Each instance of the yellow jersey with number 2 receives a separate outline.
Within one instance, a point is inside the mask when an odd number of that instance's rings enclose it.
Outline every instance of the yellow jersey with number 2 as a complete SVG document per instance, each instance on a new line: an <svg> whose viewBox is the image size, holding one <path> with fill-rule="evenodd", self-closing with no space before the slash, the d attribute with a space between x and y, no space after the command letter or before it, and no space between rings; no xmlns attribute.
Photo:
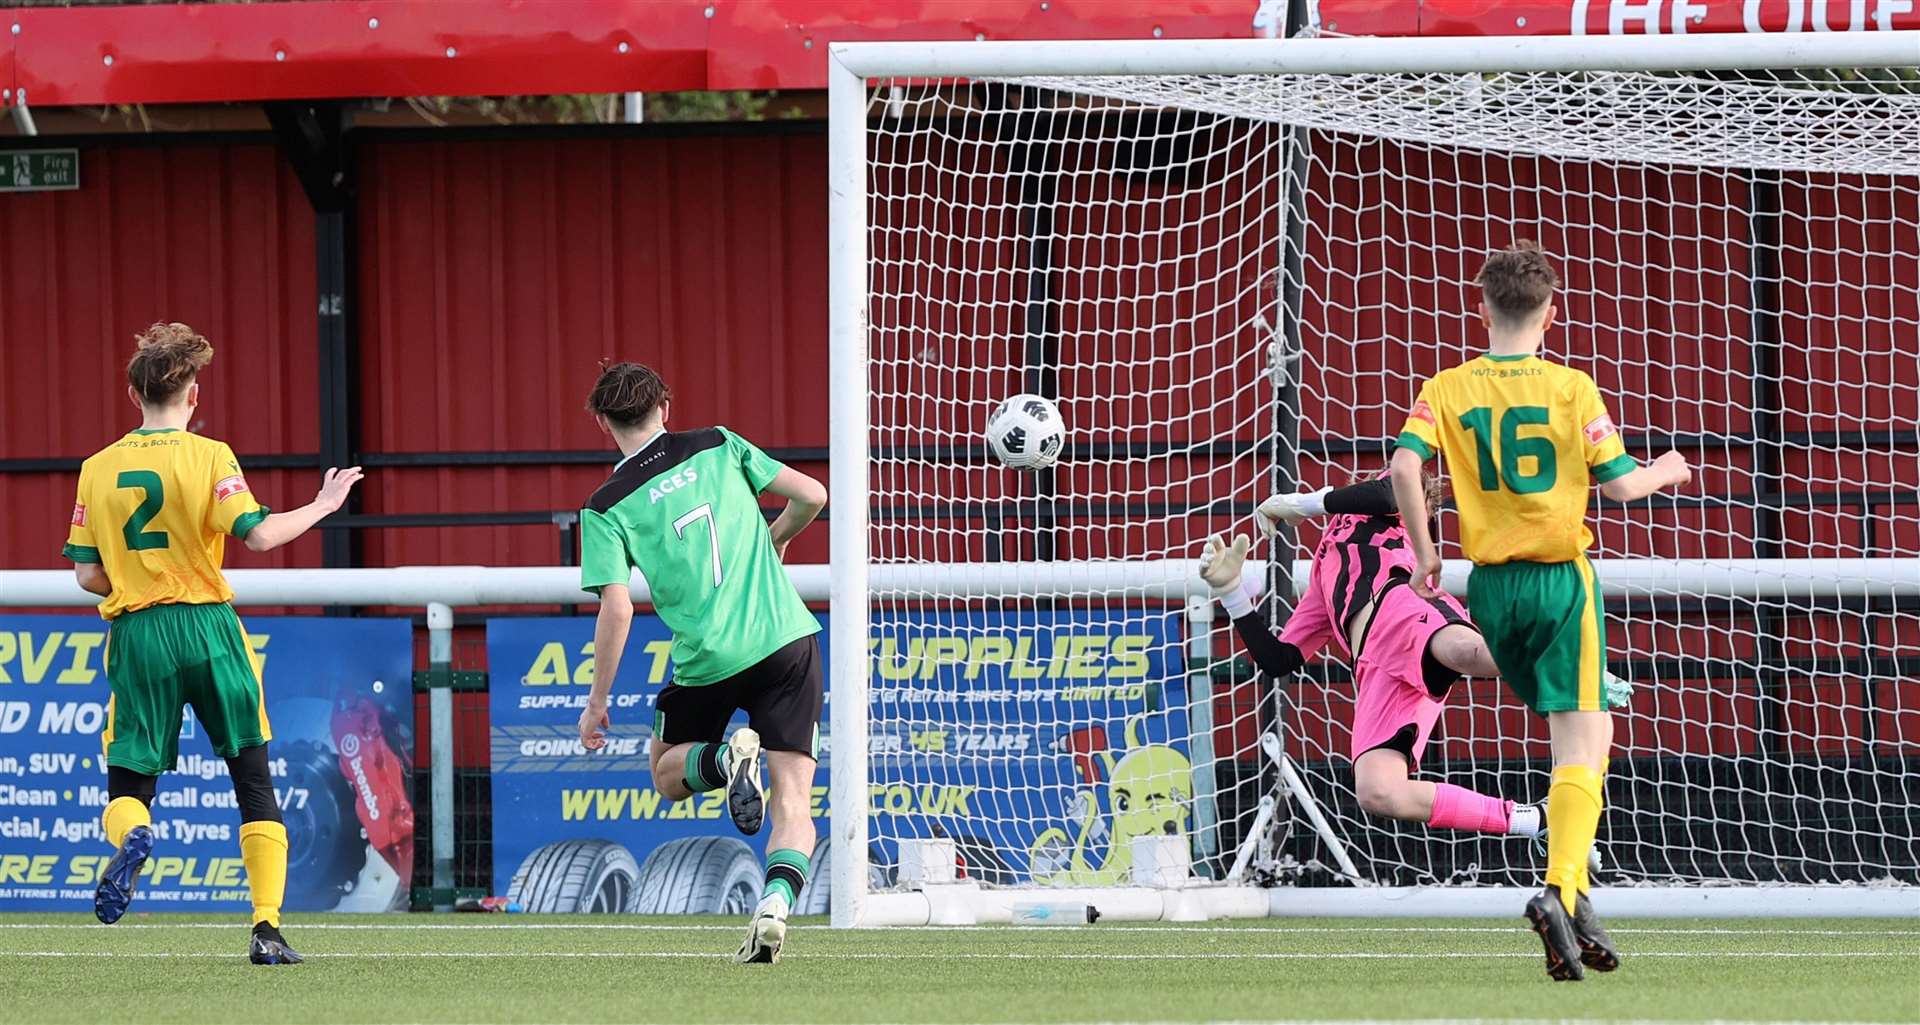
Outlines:
<svg viewBox="0 0 1920 1025"><path fill-rule="evenodd" d="M84 461L64 556L72 561L102 563L113 589L98 610L109 621L126 612L166 603L204 604L230 601L234 595L221 570L226 535L243 539L270 512L254 498L228 444L176 429L137 429Z"/></svg>
<svg viewBox="0 0 1920 1025"><path fill-rule="evenodd" d="M1519 561L1558 563L1578 558L1594 541L1585 521L1592 483L1610 481L1636 468L1637 462L1627 454L1593 380L1586 373L1533 356L1485 355L1437 374L1423 386L1396 443L1427 459L1442 455L1452 478L1465 555L1480 566Z"/></svg>

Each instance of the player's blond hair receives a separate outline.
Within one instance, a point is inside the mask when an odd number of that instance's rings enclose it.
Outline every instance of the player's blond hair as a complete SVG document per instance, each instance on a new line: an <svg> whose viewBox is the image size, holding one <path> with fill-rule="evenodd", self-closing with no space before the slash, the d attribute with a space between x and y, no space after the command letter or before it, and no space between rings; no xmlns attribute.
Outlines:
<svg viewBox="0 0 1920 1025"><path fill-rule="evenodd" d="M1529 240L1518 240L1505 249L1491 255L1474 280L1482 290L1483 299L1494 318L1506 324L1527 321L1547 305L1560 282L1547 254L1537 243Z"/></svg>
<svg viewBox="0 0 1920 1025"><path fill-rule="evenodd" d="M172 402L213 359L213 348L209 341L183 322L154 323L136 337L136 351L127 366L128 381L145 404L162 407Z"/></svg>

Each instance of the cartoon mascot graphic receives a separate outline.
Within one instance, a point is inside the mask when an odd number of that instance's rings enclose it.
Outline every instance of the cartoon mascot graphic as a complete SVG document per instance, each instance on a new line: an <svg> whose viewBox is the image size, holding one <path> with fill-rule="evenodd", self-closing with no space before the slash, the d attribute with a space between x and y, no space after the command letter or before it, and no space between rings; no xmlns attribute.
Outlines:
<svg viewBox="0 0 1920 1025"><path fill-rule="evenodd" d="M1075 824L1072 831L1056 827L1043 831L1029 850L1032 880L1043 885L1108 885L1128 882L1131 871L1133 838L1143 835L1187 835L1192 805L1192 769L1190 761L1175 748L1144 740L1145 713L1127 719L1124 730L1125 745L1116 759L1105 729L1097 726L1068 733L1059 745L1072 753L1083 781L1066 814ZM1098 798L1104 781L1108 813L1103 815ZM1098 854L1105 849L1097 864L1088 858L1090 853Z"/></svg>

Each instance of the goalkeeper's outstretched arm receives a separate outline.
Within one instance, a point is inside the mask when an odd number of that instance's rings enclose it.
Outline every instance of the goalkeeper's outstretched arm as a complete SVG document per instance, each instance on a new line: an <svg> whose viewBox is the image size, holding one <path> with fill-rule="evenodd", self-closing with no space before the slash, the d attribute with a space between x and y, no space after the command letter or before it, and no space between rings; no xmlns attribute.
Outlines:
<svg viewBox="0 0 1920 1025"><path fill-rule="evenodd" d="M1276 494L1260 503L1255 515L1267 536L1273 536L1279 523L1297 524L1306 519L1323 515L1353 514L1371 516L1397 514L1397 505L1392 483L1386 479L1376 479L1339 487L1331 487L1291 494Z"/></svg>
<svg viewBox="0 0 1920 1025"><path fill-rule="evenodd" d="M1295 637L1315 639L1309 650L1276 636L1253 604L1258 588L1244 589L1240 568L1245 555L1238 543L1231 549L1214 539L1202 561L1202 574L1228 611L1237 633L1259 670L1277 678L1295 673L1323 642L1331 628L1331 620L1317 593L1310 589L1295 610L1287 632ZM1324 515L1388 516L1396 514L1398 507L1393 485L1388 479L1376 479L1339 487L1275 495L1262 502L1255 513L1263 530L1271 537L1280 522L1296 524L1308 518Z"/></svg>
<svg viewBox="0 0 1920 1025"><path fill-rule="evenodd" d="M1208 542L1201 561L1201 575L1227 610L1236 631L1259 671L1278 678L1297 672L1312 652L1276 637L1253 602L1258 593L1258 586L1246 583L1242 570L1249 545L1248 539L1242 534L1230 546L1217 536ZM1302 604L1316 602L1315 595L1309 594Z"/></svg>
<svg viewBox="0 0 1920 1025"><path fill-rule="evenodd" d="M1274 635L1258 609L1249 609L1245 614L1234 616L1232 620L1234 628L1257 668L1271 677L1280 678L1293 674L1304 665L1305 656L1296 645L1282 641Z"/></svg>

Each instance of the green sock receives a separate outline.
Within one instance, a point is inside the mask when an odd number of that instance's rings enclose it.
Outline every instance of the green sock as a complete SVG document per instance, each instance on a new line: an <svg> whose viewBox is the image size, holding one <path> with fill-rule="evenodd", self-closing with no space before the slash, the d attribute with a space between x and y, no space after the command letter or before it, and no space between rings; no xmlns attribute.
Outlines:
<svg viewBox="0 0 1920 1025"><path fill-rule="evenodd" d="M808 855L794 849L773 849L767 853L763 898L777 893L783 895L789 908L797 905L797 899L807 880L810 870L810 859Z"/></svg>
<svg viewBox="0 0 1920 1025"><path fill-rule="evenodd" d="M694 743L689 751L685 762L684 777L687 786L694 792L705 792L721 788L728 783L728 746L722 743Z"/></svg>

